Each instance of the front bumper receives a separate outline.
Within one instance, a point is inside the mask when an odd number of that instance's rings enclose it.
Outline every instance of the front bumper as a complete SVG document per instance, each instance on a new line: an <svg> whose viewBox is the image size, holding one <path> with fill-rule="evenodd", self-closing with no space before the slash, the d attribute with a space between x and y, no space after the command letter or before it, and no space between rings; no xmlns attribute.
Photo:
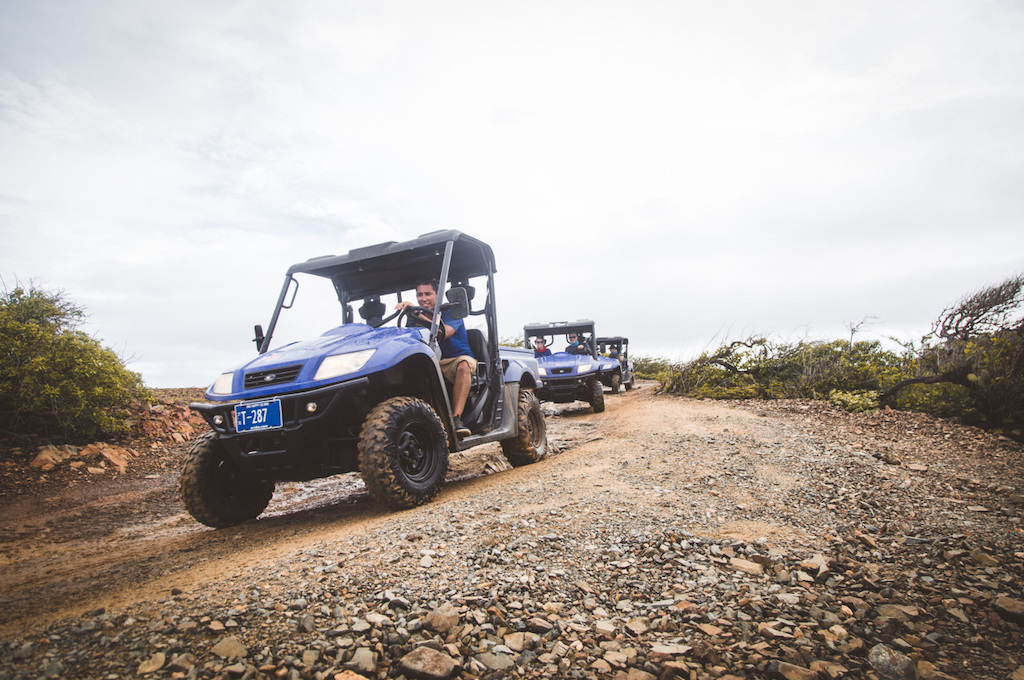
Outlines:
<svg viewBox="0 0 1024 680"><path fill-rule="evenodd" d="M265 401L269 398L280 399L283 425L279 428L242 433L236 432L234 424L234 406L246 400L220 403L192 403L190 408L201 414L218 435L220 443L235 462L262 479L279 481L311 479L358 469L356 447L362 422L369 410L366 399L368 379L360 378L308 391L256 398L251 401Z"/></svg>
<svg viewBox="0 0 1024 680"><path fill-rule="evenodd" d="M541 385L535 389L535 393L539 400L557 403L568 403L579 400L589 401L591 393L590 381L596 378L596 374L591 374L561 378L545 378L541 380Z"/></svg>

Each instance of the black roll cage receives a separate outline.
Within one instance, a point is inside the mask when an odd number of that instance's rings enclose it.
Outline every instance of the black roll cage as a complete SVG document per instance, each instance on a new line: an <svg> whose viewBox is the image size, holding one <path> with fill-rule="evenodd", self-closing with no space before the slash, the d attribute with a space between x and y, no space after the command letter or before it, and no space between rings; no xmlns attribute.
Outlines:
<svg viewBox="0 0 1024 680"><path fill-rule="evenodd" d="M488 244L455 230L429 232L408 242L388 242L350 250L346 255L317 257L291 266L288 270L266 333L257 325L255 340L260 354L267 353L282 310L292 307L300 284L295 274L309 274L331 280L342 309L343 323L348 324L355 321L352 303L357 300L369 300L394 293L401 301L403 291L414 289L421 283L436 278L438 283L438 298L443 300L451 280L452 286L466 289L468 301L466 313L485 316L489 346L493 356L497 356L498 336L496 325L497 316L493 294L496 266L492 250ZM474 291L469 280L480 277L487 277L487 294L483 307L475 311L471 310ZM435 315L431 328L431 346L436 350L436 335L440 315Z"/></svg>

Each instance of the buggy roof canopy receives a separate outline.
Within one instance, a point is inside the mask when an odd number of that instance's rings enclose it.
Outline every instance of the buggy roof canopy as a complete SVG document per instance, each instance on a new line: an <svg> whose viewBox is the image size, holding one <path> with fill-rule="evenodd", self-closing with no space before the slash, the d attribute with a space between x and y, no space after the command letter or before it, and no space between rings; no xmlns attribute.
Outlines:
<svg viewBox="0 0 1024 680"><path fill-rule="evenodd" d="M579 320L572 322L565 321L561 322L552 322L545 324L528 324L524 326L524 332L527 338L536 336L555 335L559 335L571 333L588 333L593 335L594 331L594 322L590 320Z"/></svg>
<svg viewBox="0 0 1024 680"><path fill-rule="evenodd" d="M456 230L448 230L428 233L407 242L388 242L351 250L345 255L319 257L291 266L288 271L289 277L300 272L331 279L338 288L346 291L350 298L359 298L413 288L424 281L440 277L446 249L451 243L452 255L447 279L456 283L466 283L472 277L487 276L496 271L492 249L487 244Z"/></svg>
<svg viewBox="0 0 1024 680"><path fill-rule="evenodd" d="M620 336L609 336L607 337L599 337L595 340L600 344L619 345L628 344L629 341L628 338Z"/></svg>

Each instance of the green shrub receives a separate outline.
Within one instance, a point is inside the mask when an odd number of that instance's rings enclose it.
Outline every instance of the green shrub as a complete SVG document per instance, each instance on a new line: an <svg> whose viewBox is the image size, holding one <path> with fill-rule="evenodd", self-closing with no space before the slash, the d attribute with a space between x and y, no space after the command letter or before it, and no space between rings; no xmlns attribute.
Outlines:
<svg viewBox="0 0 1024 680"><path fill-rule="evenodd" d="M795 343L781 343L762 338L751 337L744 340L727 343L712 351L705 352L695 359L675 367L660 378L661 390L698 398L728 399L761 398L765 399L788 398L830 399L836 393L863 395L879 392L907 376L908 357L882 349L879 342L819 341L802 341ZM841 396L837 399L859 404L862 399L854 400Z"/></svg>
<svg viewBox="0 0 1024 680"><path fill-rule="evenodd" d="M879 393L876 391L866 391L854 392L835 390L831 391L828 401L841 407L848 411L857 413L867 411L875 410L879 408Z"/></svg>
<svg viewBox="0 0 1024 680"><path fill-rule="evenodd" d="M844 340L783 343L755 337L730 342L689 362L664 368L657 376L663 391L699 398L797 398L826 399L855 412L884 405L925 412L1024 438L1024 273L967 296L944 311L920 344L906 343L900 352L884 351L879 342Z"/></svg>
<svg viewBox="0 0 1024 680"><path fill-rule="evenodd" d="M642 355L630 356L634 369L634 375L638 378L652 380L661 380L670 373L674 365L666 359L657 357L653 357Z"/></svg>
<svg viewBox="0 0 1024 680"><path fill-rule="evenodd" d="M139 375L128 370L117 354L77 328L85 319L84 310L66 298L63 292L49 292L30 286L28 290L17 287L0 295L0 430L15 434L34 434L51 438L60 437L70 441L85 440L103 434L123 431L125 410L133 401L150 397Z"/></svg>

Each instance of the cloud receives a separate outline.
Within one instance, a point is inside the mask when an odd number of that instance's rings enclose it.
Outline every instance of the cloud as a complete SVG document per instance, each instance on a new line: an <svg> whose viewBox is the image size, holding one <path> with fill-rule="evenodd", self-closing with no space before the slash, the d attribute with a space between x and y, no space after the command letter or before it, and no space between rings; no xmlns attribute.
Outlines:
<svg viewBox="0 0 1024 680"><path fill-rule="evenodd" d="M836 334L867 315L880 318L872 332L920 334L938 311L964 293L1024 269L1021 184L1024 12L1013 2L805 3L525 3L503 6L466 2L353 4L325 2L136 3L108 0L88 5L66 2L4 7L0 35L0 273L64 288L90 311L93 332L137 359L135 367L154 386L198 385L251 352L251 325L266 322L287 265L312 257L451 227L490 242L498 259L502 335L516 336L527 321L593 318L602 332L630 335L634 353L680 354L731 331Z"/></svg>

